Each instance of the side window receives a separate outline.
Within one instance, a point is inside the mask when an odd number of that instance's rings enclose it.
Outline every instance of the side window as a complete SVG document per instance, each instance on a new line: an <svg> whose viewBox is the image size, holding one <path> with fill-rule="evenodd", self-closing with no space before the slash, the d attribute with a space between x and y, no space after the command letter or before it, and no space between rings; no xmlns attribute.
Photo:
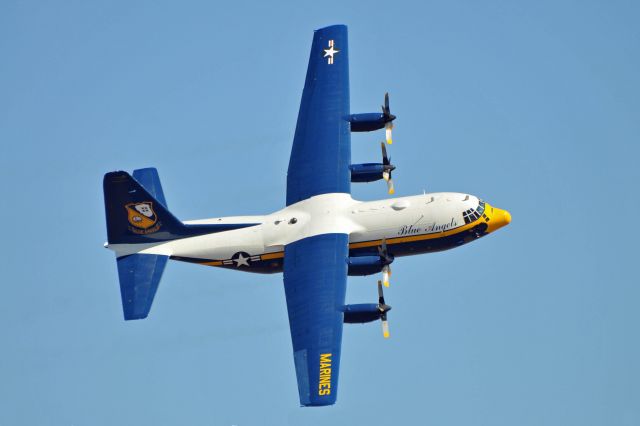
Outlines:
<svg viewBox="0 0 640 426"><path fill-rule="evenodd" d="M480 201L477 211L481 216L484 212L485 208L485 203L482 201Z"/></svg>
<svg viewBox="0 0 640 426"><path fill-rule="evenodd" d="M463 218L465 222L465 224L468 224L472 222L473 220L472 216L473 214L473 209L470 209L464 212L463 213Z"/></svg>

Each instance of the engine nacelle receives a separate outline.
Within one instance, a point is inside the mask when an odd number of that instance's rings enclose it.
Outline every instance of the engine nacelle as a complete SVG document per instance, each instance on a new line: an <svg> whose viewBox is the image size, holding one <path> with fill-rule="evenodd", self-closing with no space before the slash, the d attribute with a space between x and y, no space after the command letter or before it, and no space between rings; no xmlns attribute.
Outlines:
<svg viewBox="0 0 640 426"><path fill-rule="evenodd" d="M351 177L351 182L370 182L379 180L383 179L383 173L385 170L385 165L381 163L365 163L361 164L354 164L350 165Z"/></svg>
<svg viewBox="0 0 640 426"><path fill-rule="evenodd" d="M364 276L382 272L383 267L391 263L382 258L378 255L375 256L361 256L349 257L348 262L348 275L353 276Z"/></svg>
<svg viewBox="0 0 640 426"><path fill-rule="evenodd" d="M372 322L380 319L383 313L380 309L379 305L374 303L367 304L357 304L345 305L344 310L344 323L363 323Z"/></svg>
<svg viewBox="0 0 640 426"><path fill-rule="evenodd" d="M351 132L365 132L372 131L384 128L386 123L389 121L388 117L383 113L363 113L359 114L354 114L350 115L348 120L351 124Z"/></svg>

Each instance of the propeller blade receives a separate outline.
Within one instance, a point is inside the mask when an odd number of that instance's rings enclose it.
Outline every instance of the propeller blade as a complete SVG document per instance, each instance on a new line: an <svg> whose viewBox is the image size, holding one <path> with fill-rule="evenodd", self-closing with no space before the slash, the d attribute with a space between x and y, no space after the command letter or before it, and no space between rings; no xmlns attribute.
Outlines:
<svg viewBox="0 0 640 426"><path fill-rule="evenodd" d="M385 304L384 299L383 291L382 287L382 283L379 279L377 284L378 288L379 304L379 305L383 305Z"/></svg>
<svg viewBox="0 0 640 426"><path fill-rule="evenodd" d="M387 247L386 240L384 237L381 241L381 246L382 252L383 252L385 257L387 257Z"/></svg>
<svg viewBox="0 0 640 426"><path fill-rule="evenodd" d="M392 144L392 134L391 130L393 129L393 122L396 118L396 115L391 114L389 104L389 93L385 93L384 104L382 108L385 120L386 140L388 144Z"/></svg>
<svg viewBox="0 0 640 426"><path fill-rule="evenodd" d="M385 265L382 270L382 274L383 278L382 283L383 281L384 286L388 288L390 284L389 279L389 278L391 274L391 270L389 266L390 265Z"/></svg>
<svg viewBox="0 0 640 426"><path fill-rule="evenodd" d="M384 237L381 241L381 245L378 248L378 252L381 257L388 263L391 263L394 259L388 255L386 240Z"/></svg>
<svg viewBox="0 0 640 426"><path fill-rule="evenodd" d="M395 168L395 166L391 165L390 159L388 156L386 148L384 142L381 142L381 147L383 158L383 163L384 169L382 173L382 178L387 181L388 187L388 194L394 194L395 190L394 189L393 183L391 180L391 173Z"/></svg>
<svg viewBox="0 0 640 426"><path fill-rule="evenodd" d="M390 177L387 181L388 188L388 192L391 196L392 195L395 193L394 183L393 185L393 181Z"/></svg>
<svg viewBox="0 0 640 426"><path fill-rule="evenodd" d="M389 328L387 318L387 312L392 308L385 304L382 285L382 283L379 279L377 284L378 288L378 292L379 300L378 308L381 313L380 318L382 322L382 328L384 339L389 338L390 334L389 333Z"/></svg>
<svg viewBox="0 0 640 426"><path fill-rule="evenodd" d="M382 327L383 337L386 339L390 337L388 321L385 319L383 320L382 321Z"/></svg>
<svg viewBox="0 0 640 426"><path fill-rule="evenodd" d="M394 259L389 259L389 253L387 253L387 238L382 238L384 239L380 240L380 244L378 247L378 254L382 257L387 261L393 260Z"/></svg>
<svg viewBox="0 0 640 426"><path fill-rule="evenodd" d="M383 162L384 165L390 165L390 160L387 154L387 151L384 142L381 142L381 146Z"/></svg>
<svg viewBox="0 0 640 426"><path fill-rule="evenodd" d="M382 238L380 247L378 245L378 251L379 255L384 262L381 272L382 272L382 281L378 281L379 285L379 293L380 303L384 305L384 301L382 293L382 283L385 287L389 287L390 281L391 271L390 264L393 260L393 257L388 254L386 239Z"/></svg>

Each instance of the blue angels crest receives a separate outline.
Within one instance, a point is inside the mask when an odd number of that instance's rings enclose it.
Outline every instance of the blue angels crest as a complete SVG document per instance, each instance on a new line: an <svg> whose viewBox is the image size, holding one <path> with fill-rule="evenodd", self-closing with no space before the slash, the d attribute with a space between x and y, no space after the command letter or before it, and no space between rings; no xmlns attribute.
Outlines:
<svg viewBox="0 0 640 426"><path fill-rule="evenodd" d="M131 225L138 230L141 230L146 233L155 232L159 226L154 227L158 221L157 216L153 208L153 203L149 201L125 204L128 216L128 220ZM136 229L130 229L135 233Z"/></svg>

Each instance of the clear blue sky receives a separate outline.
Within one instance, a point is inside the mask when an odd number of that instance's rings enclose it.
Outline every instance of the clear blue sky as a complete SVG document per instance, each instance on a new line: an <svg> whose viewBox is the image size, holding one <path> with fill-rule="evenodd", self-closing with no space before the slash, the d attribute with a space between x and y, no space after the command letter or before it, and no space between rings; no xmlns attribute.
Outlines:
<svg viewBox="0 0 640 426"><path fill-rule="evenodd" d="M640 105L640 7L636 1L415 1L224 2L194 1L37 2L6 0L0 6L0 197L2 295L0 299L0 425L352 425L356 424L503 425L640 425L640 372L638 248ZM283 287L280 275L260 276L172 262L167 267L150 317L145 321L123 322L114 256L101 246L106 239L101 182L105 171L157 166L170 208L181 219L272 212L284 205L286 168L314 29L334 23L349 25L352 112L377 111L386 90L398 119L390 154L398 169L395 174L398 196L431 191L469 192L512 212L513 224L489 237L450 252L398 259L388 293L392 339L382 340L379 324L345 327L339 401L333 408L299 409ZM353 135L353 160L361 162L378 160L380 134ZM375 277L350 279L347 298L351 303L375 301ZM384 184L354 185L354 198L385 198Z"/></svg>

